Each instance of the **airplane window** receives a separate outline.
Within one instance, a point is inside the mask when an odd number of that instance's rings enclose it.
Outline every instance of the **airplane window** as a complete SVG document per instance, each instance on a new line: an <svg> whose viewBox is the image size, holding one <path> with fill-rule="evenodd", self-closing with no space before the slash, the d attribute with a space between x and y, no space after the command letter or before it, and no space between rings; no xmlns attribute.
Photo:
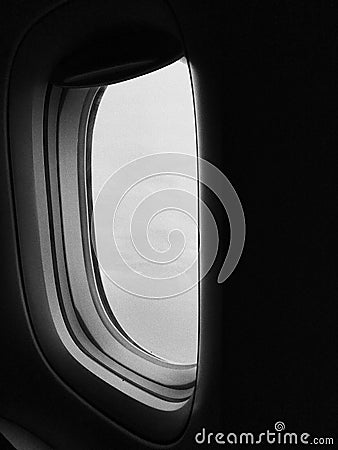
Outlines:
<svg viewBox="0 0 338 450"><path fill-rule="evenodd" d="M101 294L122 329L131 340L147 352L167 361L182 364L197 363L198 309L198 193L194 111L188 66L184 58L156 71L127 81L108 86L105 90L97 110L93 129L92 144L89 150L92 206L92 237L98 284L101 288ZM158 162L168 154L171 159L177 154L187 154L193 156L186 164L193 164L194 178L182 176L178 158L177 174L172 169L168 174Z"/></svg>

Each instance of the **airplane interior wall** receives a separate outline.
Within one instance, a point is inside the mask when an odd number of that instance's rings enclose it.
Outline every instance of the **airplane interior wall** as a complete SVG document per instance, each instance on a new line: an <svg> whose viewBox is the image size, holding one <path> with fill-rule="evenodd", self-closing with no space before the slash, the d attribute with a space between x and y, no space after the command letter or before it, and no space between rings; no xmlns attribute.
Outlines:
<svg viewBox="0 0 338 450"><path fill-rule="evenodd" d="M17 223L9 134L8 107L12 65L20 42L39 19L56 9L74 3L51 0L18 1L4 1L0 8L0 138L1 316L0 419L21 430L28 443L16 446L8 441L12 428L0 427L0 448L35 448L29 441L29 434L47 447L64 450L88 450L159 448L190 449L202 447L217 448L216 433L223 433L223 439L232 434L225 446L242 433L252 433L257 437L268 430L277 434L276 423L283 422L286 432L310 435L309 440L316 438L333 438L337 443L337 267L335 247L337 224L337 155L338 5L333 2L247 1L215 1L169 0L165 3L177 21L191 67L196 107L200 156L214 165L228 177L238 194L245 214L246 238L243 253L235 270L222 285L216 281L229 244L230 231L226 213L217 199L206 189L201 192L215 215L220 236L217 258L201 287L199 361L196 390L191 413L186 429L173 443L151 443L112 420L74 389L55 371L42 351L33 327L27 303ZM93 2L85 0L77 3L83 12L93 7ZM123 2L112 0L109 7L112 15ZM50 28L49 34L55 36L63 30Z"/></svg>

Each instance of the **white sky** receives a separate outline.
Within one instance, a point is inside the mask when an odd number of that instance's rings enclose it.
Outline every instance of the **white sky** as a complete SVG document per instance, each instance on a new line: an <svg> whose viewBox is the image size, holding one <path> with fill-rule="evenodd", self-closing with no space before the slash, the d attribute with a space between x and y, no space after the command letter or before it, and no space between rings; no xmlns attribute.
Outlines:
<svg viewBox="0 0 338 450"><path fill-rule="evenodd" d="M137 158L159 152L178 152L196 155L194 123L192 99L188 68L180 61L147 75L124 82L109 86L105 92L99 107L94 127L92 154L92 181L94 201L106 180L118 169ZM170 361L181 363L196 363L198 307L197 288L171 299L143 299L127 293L115 286L101 270L101 275L107 298L116 317L127 333L142 346L157 355ZM195 181L172 175L162 175L144 181L129 192L122 202L117 214L115 231L118 241L122 244L124 257L132 267L148 276L162 277L179 273L189 266L197 256L197 232L193 221L184 214L176 211L168 211L158 215L151 223L149 230L149 239L153 247L160 251L165 251L168 247L168 233L175 228L181 229L186 238L186 247L182 255L175 263L166 266L148 263L137 255L131 241L129 231L130 218L137 204L149 194L159 190L171 187L185 190L197 197L197 185ZM118 262L111 260L112 270L119 270Z"/></svg>

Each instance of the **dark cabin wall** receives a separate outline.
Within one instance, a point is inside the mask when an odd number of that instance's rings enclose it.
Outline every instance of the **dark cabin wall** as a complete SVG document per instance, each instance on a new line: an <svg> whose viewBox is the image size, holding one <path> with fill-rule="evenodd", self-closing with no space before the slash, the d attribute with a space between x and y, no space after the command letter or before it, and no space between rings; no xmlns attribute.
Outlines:
<svg viewBox="0 0 338 450"><path fill-rule="evenodd" d="M231 180L241 200L246 217L247 233L245 248L239 265L224 285L217 286L211 282L207 308L220 340L213 354L207 356L214 371L207 384L200 422L213 431L218 428L227 432L238 430L259 432L273 429L277 419L285 422L287 431L306 431L313 436L334 436L336 432L335 405L337 401L336 377L337 373L336 342L336 312L337 284L335 272L334 244L336 227L337 155L337 5L327 2L223 2L223 9L214 3L196 5L190 16L187 4L175 0L178 15L181 19L192 64L196 68L201 105L208 111L200 120L200 128L207 130L208 152L204 157L217 165ZM207 405L211 416L202 416ZM214 280L218 274L215 266Z"/></svg>
<svg viewBox="0 0 338 450"><path fill-rule="evenodd" d="M204 282L205 297L202 304L200 389L197 393L195 411L186 434L176 448L195 448L194 435L204 427L211 432L263 432L274 427L276 420L285 422L287 431L307 432L314 436L335 436L337 419L335 412L337 403L336 312L337 290L334 240L336 232L337 72L337 5L333 3L273 1L265 2L202 2L169 0L181 26L194 73L195 90L198 94L199 118L203 156L222 170L233 184L242 202L247 222L247 238L242 258L236 270L224 285L216 285L215 280L226 249L228 231L226 218L217 201L210 197L224 234L216 264ZM60 3L51 1L10 1L3 3L0 18L0 80L1 122L0 126L1 276L1 339L3 343L0 385L0 416L15 421L55 448L69 449L142 448L142 444L104 418L74 395L46 367L31 337L19 275L7 154L6 98L10 65L17 43L23 34L38 17Z"/></svg>

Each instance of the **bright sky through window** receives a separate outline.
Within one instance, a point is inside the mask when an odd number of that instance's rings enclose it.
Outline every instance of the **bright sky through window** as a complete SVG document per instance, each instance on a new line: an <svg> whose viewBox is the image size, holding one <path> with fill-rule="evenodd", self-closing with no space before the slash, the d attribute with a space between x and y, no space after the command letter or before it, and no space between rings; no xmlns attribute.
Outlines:
<svg viewBox="0 0 338 450"><path fill-rule="evenodd" d="M94 203L102 188L114 172L138 158L149 155L169 152L182 153L196 156L194 119L191 87L188 68L184 61L179 61L150 74L112 85L107 88L100 103L94 125L92 149L92 195ZM197 184L195 180L171 174L160 174L141 181L127 192L120 204L115 216L114 231L122 256L133 270L149 278L173 277L174 282L176 274L184 272L197 259ZM99 265L101 278L108 302L117 320L128 335L144 349L166 360L177 363L195 363L197 352L198 295L196 286L184 293L171 298L141 298L121 289L107 276L107 272ZM172 200L183 191L190 193L193 200L194 217L190 217L178 208L159 210L148 223L148 239L154 249L165 254L169 247L168 237L171 231L179 229L185 237L185 246L177 259L167 264L156 264L142 257L136 250L130 235L130 222L134 212L143 200L153 193L164 190L168 200ZM128 277L128 273L120 273L123 269L122 265L112 258L109 270L113 273L119 271L120 276ZM96 233L100 233L100 227L95 223ZM99 263L101 256L107 256L102 253L97 255ZM194 168L197 179L197 161ZM100 252L110 251L108 246Z"/></svg>

